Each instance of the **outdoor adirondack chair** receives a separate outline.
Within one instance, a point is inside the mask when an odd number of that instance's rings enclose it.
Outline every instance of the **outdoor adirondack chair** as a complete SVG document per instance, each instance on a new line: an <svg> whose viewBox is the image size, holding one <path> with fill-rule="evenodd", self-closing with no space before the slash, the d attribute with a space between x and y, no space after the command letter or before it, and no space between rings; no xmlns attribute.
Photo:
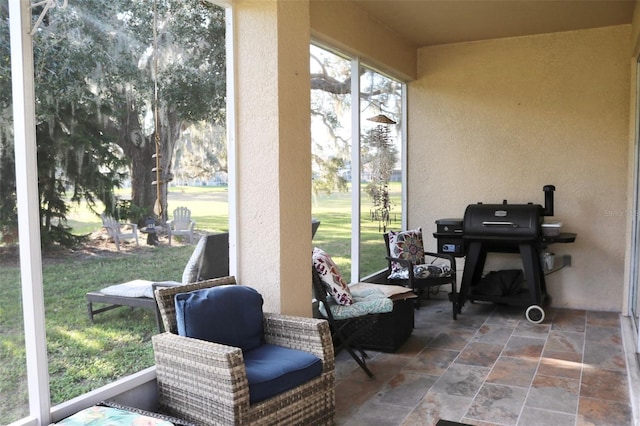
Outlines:
<svg viewBox="0 0 640 426"><path fill-rule="evenodd" d="M189 237L189 243L193 245L193 238L195 225L196 223L191 220L191 213L189 209L185 207L177 207L173 212L173 218L165 223L167 223L168 241L171 246L172 235L183 235Z"/></svg>
<svg viewBox="0 0 640 426"><path fill-rule="evenodd" d="M120 242L126 239L130 239L134 238L137 246L139 246L138 233L138 229L137 224L129 223L120 223L112 217L103 213L101 216L103 224L103 226L107 231L110 237L114 240L117 250L120 251ZM129 232L123 232L123 225L130 227L131 231Z"/></svg>

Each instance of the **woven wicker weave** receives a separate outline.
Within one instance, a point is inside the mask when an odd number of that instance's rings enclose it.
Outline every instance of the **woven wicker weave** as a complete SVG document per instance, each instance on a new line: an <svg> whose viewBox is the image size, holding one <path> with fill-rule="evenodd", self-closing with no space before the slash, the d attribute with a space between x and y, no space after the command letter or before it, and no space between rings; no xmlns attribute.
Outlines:
<svg viewBox="0 0 640 426"><path fill-rule="evenodd" d="M326 321L268 313L264 313L264 333L266 342L313 353L323 360L323 373L318 377L300 386L253 405L249 405L249 390L241 349L176 335L174 294L220 285L235 284L235 277L225 277L182 286L158 289L155 294L165 327L168 332L153 336L160 407L167 413L201 425L333 425L335 416L334 355L329 328Z"/></svg>

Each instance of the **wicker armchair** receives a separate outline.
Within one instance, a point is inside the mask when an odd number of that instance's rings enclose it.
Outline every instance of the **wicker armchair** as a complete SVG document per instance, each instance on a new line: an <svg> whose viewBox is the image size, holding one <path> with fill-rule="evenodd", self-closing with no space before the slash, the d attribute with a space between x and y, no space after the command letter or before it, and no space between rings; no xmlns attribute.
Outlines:
<svg viewBox="0 0 640 426"><path fill-rule="evenodd" d="M327 321L268 313L263 314L264 338L268 343L313 353L323 361L323 370L320 376L292 389L257 403L250 404L249 388L241 349L178 335L174 299L175 294L221 285L236 284L235 277L224 277L175 287L158 289L155 294L165 327L166 333L153 336L160 407L167 413L203 425L227 424L242 425L258 424L262 425L279 424L312 425L333 424L335 415L334 354Z"/></svg>

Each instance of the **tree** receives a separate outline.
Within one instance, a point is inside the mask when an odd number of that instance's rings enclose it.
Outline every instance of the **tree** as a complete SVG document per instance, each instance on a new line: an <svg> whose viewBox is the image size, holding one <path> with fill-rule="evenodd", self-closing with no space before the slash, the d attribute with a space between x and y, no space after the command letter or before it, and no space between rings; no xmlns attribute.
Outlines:
<svg viewBox="0 0 640 426"><path fill-rule="evenodd" d="M311 50L311 83L312 95L311 108L314 144L312 157L318 171L313 183L314 191L330 193L335 190L347 191L347 183L341 172L349 164L351 147L350 132L342 128L342 121L350 123L352 69L350 61L312 45ZM391 135L387 132L381 140L380 129L376 127L377 132L367 131L364 126L361 130L361 175L371 176L373 182L366 188L373 204L372 214L381 217L382 223L386 223L391 206L388 194L388 183L398 158L397 149L390 143ZM360 81L360 105L363 120L379 114L395 115L401 109L401 85L396 81L365 67L360 67L357 74Z"/></svg>
<svg viewBox="0 0 640 426"><path fill-rule="evenodd" d="M42 225L45 231L63 232L67 209L64 199L70 190L72 201L87 200L92 208L100 200L111 213L115 208L114 188L120 185L128 168L132 184L132 203L148 214L152 211L156 198L154 182L156 135L159 141L161 180L168 184L172 177L172 160L176 142L183 130L200 121L222 124L225 118L225 34L224 11L204 1L154 0L154 10L148 0L84 0L70 3L66 9L51 9L34 36L34 50L36 86L38 162ZM13 135L6 130L0 134L0 227L16 223ZM11 129L10 116L11 101L7 2L0 8L0 58L0 111L4 129ZM166 219L166 185L162 185L160 194L163 201L161 220ZM40 11L34 8L34 21Z"/></svg>
<svg viewBox="0 0 640 426"><path fill-rule="evenodd" d="M113 1L93 0L86 2L79 2L72 8L57 12L65 18L56 21L59 28L52 28L52 34L72 34L76 27L82 28L81 35L92 54L91 61L86 58L78 63L86 75L84 83L93 90L95 107L104 106L107 112L101 115L101 126L104 132L111 137L131 164L131 203L151 214L157 196L155 167L156 142L159 144L159 156L162 208L161 220L166 220L166 206L167 184L172 178L172 162L175 146L183 130L191 124L204 120L215 123L223 123L225 118L225 34L224 11L206 2L155 0L155 12L146 0L121 0ZM72 37L69 44L77 42L77 37ZM90 15L95 19L83 19Z"/></svg>
<svg viewBox="0 0 640 426"><path fill-rule="evenodd" d="M184 183L199 178L207 180L219 172L228 173L226 145L226 128L203 122L192 126L182 134L176 145L174 157L173 169L178 181Z"/></svg>

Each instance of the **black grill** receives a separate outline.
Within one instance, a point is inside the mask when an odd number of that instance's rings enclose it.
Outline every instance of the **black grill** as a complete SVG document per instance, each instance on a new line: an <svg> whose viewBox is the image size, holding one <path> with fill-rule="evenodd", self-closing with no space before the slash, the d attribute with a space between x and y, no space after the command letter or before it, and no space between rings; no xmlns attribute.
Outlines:
<svg viewBox="0 0 640 426"><path fill-rule="evenodd" d="M527 318L534 323L544 318L544 312L540 306L546 298L546 285L540 259L541 252L550 244L558 242L574 242L576 234L563 234L553 237L545 237L541 231L545 216L554 216L554 185L548 185L543 188L545 195L545 205L535 204L509 204L506 200L501 204L487 204L479 203L470 205L466 208L463 220L459 221L462 226L455 226L456 222L452 219L444 219L436 222L438 232L434 234L438 241L438 251L466 257L458 304L460 309L467 300L477 300L526 306L531 305L527 311ZM479 285L488 252L513 253L520 253L524 271L524 285L509 294L483 294ZM534 312L534 320L529 316L530 312Z"/></svg>
<svg viewBox="0 0 640 426"><path fill-rule="evenodd" d="M545 195L545 206L531 203L525 204L508 204L505 199L502 204L485 204L481 203L470 205L466 208L464 219L464 239L478 240L519 241L537 239L542 235L542 224L545 216L554 216L554 207L553 194L556 188L552 185L547 185L543 188Z"/></svg>

